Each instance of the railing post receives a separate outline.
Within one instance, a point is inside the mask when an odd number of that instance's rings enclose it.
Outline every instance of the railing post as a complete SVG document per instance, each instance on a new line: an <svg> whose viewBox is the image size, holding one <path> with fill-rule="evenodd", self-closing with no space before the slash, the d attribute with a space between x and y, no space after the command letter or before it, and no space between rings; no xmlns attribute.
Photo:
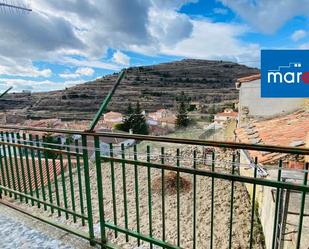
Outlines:
<svg viewBox="0 0 309 249"><path fill-rule="evenodd" d="M86 194L87 205L88 225L90 241L90 245L93 246L95 246L96 245L94 233L93 222L92 208L91 195L91 188L90 183L89 168L88 157L87 142L87 138L85 134L83 134L82 137L82 149L83 153L84 169L85 184Z"/></svg>
<svg viewBox="0 0 309 249"><path fill-rule="evenodd" d="M100 225L100 234L102 246L102 248L104 248L103 246L106 242L105 220L104 213L104 205L103 201L104 199L103 190L102 177L101 156L100 145L100 141L98 136L94 136L95 155L96 167L97 184L98 194L99 209Z"/></svg>
<svg viewBox="0 0 309 249"><path fill-rule="evenodd" d="M304 190L302 193L301 203L299 219L299 224L297 237L297 241L296 248L298 249L300 248L302 232L303 220L304 213L305 207L306 193ZM308 181L308 173L309 163L305 163L305 169L304 176L303 185L306 186Z"/></svg>
<svg viewBox="0 0 309 249"><path fill-rule="evenodd" d="M272 249L278 248L277 247L277 237L278 223L278 219L279 201L279 193L280 189L278 187L276 190L275 211L274 222L272 244ZM281 181L282 167L282 160L280 160L279 163L277 179L278 182Z"/></svg>

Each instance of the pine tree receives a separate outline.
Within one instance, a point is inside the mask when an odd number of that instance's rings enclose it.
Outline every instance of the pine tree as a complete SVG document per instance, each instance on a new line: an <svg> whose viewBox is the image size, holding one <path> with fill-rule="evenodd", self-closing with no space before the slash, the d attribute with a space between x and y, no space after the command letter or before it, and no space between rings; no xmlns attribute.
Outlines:
<svg viewBox="0 0 309 249"><path fill-rule="evenodd" d="M134 110L131 103L130 102L126 111L126 115L132 115L134 112Z"/></svg>
<svg viewBox="0 0 309 249"><path fill-rule="evenodd" d="M129 132L129 131L132 127L133 120L134 116L134 110L131 103L130 102L126 111L125 116L123 123L122 127L121 125L121 130L128 132Z"/></svg>
<svg viewBox="0 0 309 249"><path fill-rule="evenodd" d="M179 128L187 127L189 124L189 119L187 115L187 110L184 99L182 100L179 105L178 110L176 122L176 126Z"/></svg>
<svg viewBox="0 0 309 249"><path fill-rule="evenodd" d="M123 126L123 130L128 132L131 128L133 131L133 133L138 134L142 134L146 135L149 133L148 128L145 117L142 113L141 107L139 102L137 102L135 110L133 110L132 106L130 103L126 112L126 116L124 120Z"/></svg>
<svg viewBox="0 0 309 249"><path fill-rule="evenodd" d="M139 101L138 101L136 105L136 110L135 108L134 113L131 125L131 129L132 129L134 133L147 135L149 133L148 128L148 126L146 122L146 119L142 112Z"/></svg>

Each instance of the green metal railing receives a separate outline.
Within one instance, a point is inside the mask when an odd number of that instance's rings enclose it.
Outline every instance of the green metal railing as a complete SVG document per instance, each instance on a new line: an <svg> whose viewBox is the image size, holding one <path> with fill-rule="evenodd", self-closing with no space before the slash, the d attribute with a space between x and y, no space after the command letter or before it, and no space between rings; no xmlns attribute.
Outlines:
<svg viewBox="0 0 309 249"><path fill-rule="evenodd" d="M3 126L0 135L0 195L3 203L90 241L91 245L100 244L104 248L115 248L127 244L133 246L148 245L151 249L155 245L163 248L218 248L217 241L218 234L216 221L218 221L218 207L216 190L222 185L229 191L227 197L229 205L223 218L227 220L227 234L220 235L226 242L227 248L235 248L235 223L239 218L235 213L235 197L243 183L254 186L249 203L248 230L241 241L249 248L255 248L259 246L256 241L256 225L259 216L256 211L257 187L262 186L276 189L272 235L272 248L278 248L277 235L278 231L279 193L284 190L293 190L301 193L298 228L295 248L303 248L301 244L306 195L309 191L307 184L308 174L308 163L304 163L303 182L298 184L281 181L282 161L277 166L278 176L276 181L257 177L258 159L254 160L252 176L239 175L240 159L239 150L265 151L295 155L309 155L309 149L210 141L111 133L101 133L65 130L7 126ZM200 203L201 195L199 191L208 181L210 184L203 194L209 194L211 198L205 214L201 210L206 203ZM102 148L103 140L108 137L123 139L123 143L118 148L111 144L104 151ZM167 193L166 178L175 172L175 193ZM217 157L217 148L227 149L226 155L230 157L222 167ZM60 134L66 139L66 143L57 142L49 143L47 137L51 134ZM200 223L206 217L210 216L209 230L201 232ZM52 219L35 215L34 208L51 213ZM210 148L208 163L201 159L201 152L205 147ZM190 224L184 224L184 207L191 211ZM182 193L182 179L188 180L189 194ZM182 145L192 146L190 155L182 155ZM127 138L139 142L129 146L124 145ZM72 142L68 137L78 134L80 138ZM156 193L153 184L159 182L160 191ZM6 199L14 199L14 205L7 203ZM63 222L60 216L73 223ZM207 240L207 247L201 239Z"/></svg>

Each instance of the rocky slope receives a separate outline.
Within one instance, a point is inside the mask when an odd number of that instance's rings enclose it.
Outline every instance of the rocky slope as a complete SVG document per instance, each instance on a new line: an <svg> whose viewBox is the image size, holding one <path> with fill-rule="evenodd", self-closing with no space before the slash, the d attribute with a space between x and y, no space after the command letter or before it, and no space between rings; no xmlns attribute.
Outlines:
<svg viewBox="0 0 309 249"><path fill-rule="evenodd" d="M123 81L117 90L108 108L109 110L118 111L124 111L130 101L133 103L139 100L143 108L150 112L160 108L172 108L175 104L175 98L183 91L194 101L204 104L223 103L221 102L237 99L238 94L234 84L237 78L250 75L258 72L259 70L230 62L186 59L186 60L179 61L150 66L136 67L129 68ZM20 109L30 117L65 117L69 118L92 117L117 78L117 74L102 77L99 79L62 90L42 93L17 93L9 95L0 101L0 110Z"/></svg>

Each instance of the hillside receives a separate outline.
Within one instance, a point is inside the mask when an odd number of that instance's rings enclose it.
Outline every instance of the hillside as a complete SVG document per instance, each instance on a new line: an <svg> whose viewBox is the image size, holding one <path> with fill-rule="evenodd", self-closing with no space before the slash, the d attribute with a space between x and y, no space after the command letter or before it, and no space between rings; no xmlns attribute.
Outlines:
<svg viewBox="0 0 309 249"><path fill-rule="evenodd" d="M129 102L135 103L138 99L143 108L148 111L153 111L160 108L173 108L175 104L175 98L183 91L195 101L206 105L216 103L237 99L238 94L234 84L237 78L250 75L258 72L259 70L230 62L186 59L181 61L166 63L150 66L136 67L132 67L127 70L127 74L113 97L108 109L115 111L124 111ZM21 109L22 113L32 118L48 117L89 118L96 112L100 104L116 80L118 74L114 74L103 77L99 79L62 90L42 93L16 93L8 95L0 101L0 109L4 110Z"/></svg>

